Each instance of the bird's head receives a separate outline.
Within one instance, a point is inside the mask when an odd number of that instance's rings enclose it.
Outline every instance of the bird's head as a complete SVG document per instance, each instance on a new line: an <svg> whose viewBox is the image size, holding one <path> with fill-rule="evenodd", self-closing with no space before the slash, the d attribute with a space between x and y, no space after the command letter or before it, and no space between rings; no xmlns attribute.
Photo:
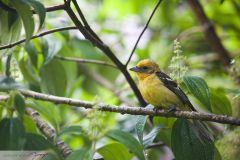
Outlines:
<svg viewBox="0 0 240 160"><path fill-rule="evenodd" d="M137 64L138 65L132 68L130 68L130 70L135 72L136 73L139 80L142 80L158 71L160 71L160 69L158 65L158 64L153 61L149 59L146 59L142 60Z"/></svg>

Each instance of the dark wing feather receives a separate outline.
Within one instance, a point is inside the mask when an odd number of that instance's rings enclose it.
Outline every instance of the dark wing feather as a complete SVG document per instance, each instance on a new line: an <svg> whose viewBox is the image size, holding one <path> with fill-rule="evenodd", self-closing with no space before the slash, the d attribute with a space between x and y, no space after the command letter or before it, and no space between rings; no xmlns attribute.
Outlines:
<svg viewBox="0 0 240 160"><path fill-rule="evenodd" d="M164 73L160 71L159 71L155 73L157 77L161 80L166 87L178 96L178 97L182 102L184 104L188 105L191 109L192 111L196 111L196 110L191 103L188 98L182 90L178 87L177 83L172 80L169 76Z"/></svg>

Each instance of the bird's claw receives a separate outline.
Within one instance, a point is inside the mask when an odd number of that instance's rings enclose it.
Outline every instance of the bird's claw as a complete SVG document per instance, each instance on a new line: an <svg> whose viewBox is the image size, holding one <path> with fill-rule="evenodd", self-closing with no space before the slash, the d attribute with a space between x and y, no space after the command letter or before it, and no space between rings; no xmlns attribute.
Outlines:
<svg viewBox="0 0 240 160"><path fill-rule="evenodd" d="M169 106L169 107L167 111L169 113L173 112L178 111L178 108L176 106L173 105Z"/></svg>

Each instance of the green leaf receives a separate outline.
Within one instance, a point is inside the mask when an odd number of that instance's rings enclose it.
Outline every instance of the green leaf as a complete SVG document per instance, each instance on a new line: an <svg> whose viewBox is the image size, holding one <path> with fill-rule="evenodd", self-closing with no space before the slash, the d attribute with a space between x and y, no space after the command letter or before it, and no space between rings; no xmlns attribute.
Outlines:
<svg viewBox="0 0 240 160"><path fill-rule="evenodd" d="M23 75L24 79L28 81L29 83L34 85L39 86L40 80L40 79L36 73L35 73L31 64L29 60L30 59L21 59L19 62L19 67L21 71L21 72Z"/></svg>
<svg viewBox="0 0 240 160"><path fill-rule="evenodd" d="M131 160L132 158L132 156L128 151L124 145L120 143L114 142L115 143L111 143L104 146L98 149L97 152L102 155L104 160Z"/></svg>
<svg viewBox="0 0 240 160"><path fill-rule="evenodd" d="M24 0L11 0L11 4L13 5L17 12L20 16L22 20L24 27L26 35L26 41L29 41L31 38L33 34L34 30L34 21L32 16L32 12L30 7L26 2L25 4Z"/></svg>
<svg viewBox="0 0 240 160"><path fill-rule="evenodd" d="M217 148L216 146L215 148L215 152L214 153L215 155L214 160L222 160L221 154L220 153Z"/></svg>
<svg viewBox="0 0 240 160"><path fill-rule="evenodd" d="M46 150L50 148L51 148L55 147L47 140L43 137L37 134L29 133L27 133L26 136L26 142L24 146L24 150Z"/></svg>
<svg viewBox="0 0 240 160"><path fill-rule="evenodd" d="M25 102L23 97L18 93L17 92L14 98L14 106L19 114L20 117L22 118L25 112Z"/></svg>
<svg viewBox="0 0 240 160"><path fill-rule="evenodd" d="M10 77L11 75L11 71L10 70L11 64L10 66L11 62L11 59L12 55L8 55L7 58L6 65L6 69L5 73L7 77Z"/></svg>
<svg viewBox="0 0 240 160"><path fill-rule="evenodd" d="M28 115L24 115L23 119L23 123L25 130L25 132L30 133L37 133L37 127L35 123Z"/></svg>
<svg viewBox="0 0 240 160"><path fill-rule="evenodd" d="M51 40L51 38L47 39L48 38L43 38L41 42L41 47L44 59L43 65L45 65L49 63L54 57L57 54L61 47L61 45L57 40L52 38Z"/></svg>
<svg viewBox="0 0 240 160"><path fill-rule="evenodd" d="M120 130L112 130L107 133L107 136L121 143L127 148L128 148L130 152L136 155L140 160L144 160L143 148L139 142L137 141L135 137L134 137L130 134L126 132L124 132Z"/></svg>
<svg viewBox="0 0 240 160"><path fill-rule="evenodd" d="M24 0L24 2L25 2L32 6L37 14L38 14L40 22L39 26L39 30L40 29L44 22L46 15L46 11L44 5L38 1L34 0Z"/></svg>
<svg viewBox="0 0 240 160"><path fill-rule="evenodd" d="M201 78L196 76L184 76L183 80L187 87L196 98L210 111L212 111L211 107L210 98L210 94L208 86L204 80L204 79Z"/></svg>
<svg viewBox="0 0 240 160"><path fill-rule="evenodd" d="M22 150L24 146L25 140L25 133L23 125L21 121L17 118L4 118L6 119L2 119L0 123L0 150Z"/></svg>
<svg viewBox="0 0 240 160"><path fill-rule="evenodd" d="M38 111L41 115L42 116L43 116L49 121L56 131L58 131L58 125L57 116L59 115L57 115L55 106L53 104L45 102L41 102L41 103L36 102L34 103L29 103L26 105Z"/></svg>
<svg viewBox="0 0 240 160"><path fill-rule="evenodd" d="M90 158L91 150L90 152L89 148L81 148L83 149L76 150L71 153L67 158L66 160L90 160L93 158Z"/></svg>
<svg viewBox="0 0 240 160"><path fill-rule="evenodd" d="M28 54L28 55L30 58L31 59L31 63L33 64L36 69L38 65L38 63L37 65L38 59L37 50L32 42L30 42L25 45L25 49Z"/></svg>
<svg viewBox="0 0 240 160"><path fill-rule="evenodd" d="M64 128L59 132L58 136L64 135L67 134L82 134L83 132L83 130L81 126L71 126Z"/></svg>
<svg viewBox="0 0 240 160"><path fill-rule="evenodd" d="M40 72L41 82L41 87L44 92L54 95L61 96L65 96L65 95L67 88L67 78L65 70L61 62L60 62L56 60L52 60L52 61L42 67Z"/></svg>
<svg viewBox="0 0 240 160"><path fill-rule="evenodd" d="M143 140L143 141L144 148L146 148L151 144L152 144L154 140L158 134L160 130L162 127L160 126L155 126L150 133L145 136Z"/></svg>
<svg viewBox="0 0 240 160"><path fill-rule="evenodd" d="M0 77L0 91L8 91L13 89L17 89L21 88L20 84L18 84L18 83L14 81L15 80L10 77Z"/></svg>
<svg viewBox="0 0 240 160"><path fill-rule="evenodd" d="M178 119L174 124L173 128L172 129L172 139L171 144L172 150L177 160L213 160L214 158L214 147L215 149L213 142L209 142L208 140L202 138L201 140L199 135L198 134L199 130L192 124L187 120L185 119Z"/></svg>
<svg viewBox="0 0 240 160"><path fill-rule="evenodd" d="M212 109L213 113L219 114L223 114L231 116L232 114L232 107L230 102L226 95L224 94L225 93L219 90L215 90L211 89L210 91L211 93L211 97Z"/></svg>
<svg viewBox="0 0 240 160"><path fill-rule="evenodd" d="M135 129L137 133L138 137L140 143L143 144L143 135L144 127L148 118L148 116L138 115L136 119L137 119L136 126L135 124Z"/></svg>
<svg viewBox="0 0 240 160"><path fill-rule="evenodd" d="M10 12L8 12L8 26L9 30L10 30L12 26L13 26L16 21L17 23L17 21L19 17L20 16L16 13Z"/></svg>

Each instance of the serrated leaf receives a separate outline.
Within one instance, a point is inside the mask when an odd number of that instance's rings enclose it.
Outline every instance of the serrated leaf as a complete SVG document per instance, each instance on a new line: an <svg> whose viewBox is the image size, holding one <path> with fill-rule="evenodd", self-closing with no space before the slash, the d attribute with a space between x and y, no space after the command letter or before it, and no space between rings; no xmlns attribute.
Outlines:
<svg viewBox="0 0 240 160"><path fill-rule="evenodd" d="M124 145L120 143L114 142L115 143L111 143L104 146L98 149L97 152L102 155L104 160L131 160L133 156L133 155L130 154L127 149Z"/></svg>
<svg viewBox="0 0 240 160"><path fill-rule="evenodd" d="M33 17L32 12L30 7L26 2L25 4L24 0L11 0L11 4L13 5L17 12L20 16L22 20L24 27L26 35L26 41L29 41L31 38L33 34L34 30L34 21L32 15Z"/></svg>
<svg viewBox="0 0 240 160"><path fill-rule="evenodd" d="M66 160L92 160L91 156L88 156L92 153L91 152L89 148L81 148L83 149L76 150L71 153L67 158Z"/></svg>
<svg viewBox="0 0 240 160"><path fill-rule="evenodd" d="M38 65L38 63L37 65L38 59L37 50L32 42L30 42L26 44L24 48L25 48L26 52L27 52L29 57L30 57L31 62L36 69Z"/></svg>
<svg viewBox="0 0 240 160"><path fill-rule="evenodd" d="M183 80L187 87L196 98L205 106L208 111L212 112L210 98L210 94L208 86L206 82L202 78L195 76L184 76Z"/></svg>
<svg viewBox="0 0 240 160"><path fill-rule="evenodd" d="M199 131L196 127L187 120L185 119L178 119L174 124L173 128L172 129L172 139L171 144L172 150L177 160L213 160L214 158L214 147L215 149L213 142L209 142L208 140L204 139L200 139L200 137L197 132Z"/></svg>
<svg viewBox="0 0 240 160"><path fill-rule="evenodd" d="M148 116L138 115L136 119L137 119L136 123L135 128L136 131L138 136L139 141L143 146L143 135L144 127L148 118Z"/></svg>
<svg viewBox="0 0 240 160"><path fill-rule="evenodd" d="M23 97L18 93L16 93L16 95L14 97L14 106L18 113L21 118L22 118L25 112L25 102Z"/></svg>
<svg viewBox="0 0 240 160"><path fill-rule="evenodd" d="M59 136L67 134L82 134L83 132L83 130L81 126L70 126L68 127L64 128L58 133L58 137Z"/></svg>
<svg viewBox="0 0 240 160"><path fill-rule="evenodd" d="M140 160L144 160L143 148L141 144L137 141L137 139L130 134L126 132L124 132L120 130L112 130L107 133L107 136L119 142L125 146L125 147L129 149L129 151L137 156Z"/></svg>
<svg viewBox="0 0 240 160"><path fill-rule="evenodd" d="M46 15L46 11L44 5L38 1L34 0L25 0L23 1L29 4L29 5L33 7L36 13L38 14L40 22L39 26L39 30L40 29L44 22Z"/></svg>
<svg viewBox="0 0 240 160"><path fill-rule="evenodd" d="M44 92L54 95L61 96L65 96L65 95L67 88L67 76L65 70L65 69L62 64L62 63L56 60L52 60L52 61L42 67L40 72L41 82L41 87Z"/></svg>
<svg viewBox="0 0 240 160"><path fill-rule="evenodd" d="M37 134L29 133L27 133L26 136L26 142L24 146L24 150L46 150L50 148L53 148L54 147L48 140L41 136Z"/></svg>
<svg viewBox="0 0 240 160"><path fill-rule="evenodd" d="M232 107L230 102L226 95L222 92L218 90L215 90L211 89L211 97L212 109L213 113L219 114L223 114L231 116L232 114Z"/></svg>
<svg viewBox="0 0 240 160"><path fill-rule="evenodd" d="M145 136L143 140L143 144L144 148L146 148L151 144L152 144L154 140L158 134L162 127L161 126L158 126L154 127L150 133Z"/></svg>
<svg viewBox="0 0 240 160"><path fill-rule="evenodd" d="M0 150L22 150L24 146L25 140L25 133L23 125L21 121L17 118L4 118L6 119L2 119L0 123Z"/></svg>

